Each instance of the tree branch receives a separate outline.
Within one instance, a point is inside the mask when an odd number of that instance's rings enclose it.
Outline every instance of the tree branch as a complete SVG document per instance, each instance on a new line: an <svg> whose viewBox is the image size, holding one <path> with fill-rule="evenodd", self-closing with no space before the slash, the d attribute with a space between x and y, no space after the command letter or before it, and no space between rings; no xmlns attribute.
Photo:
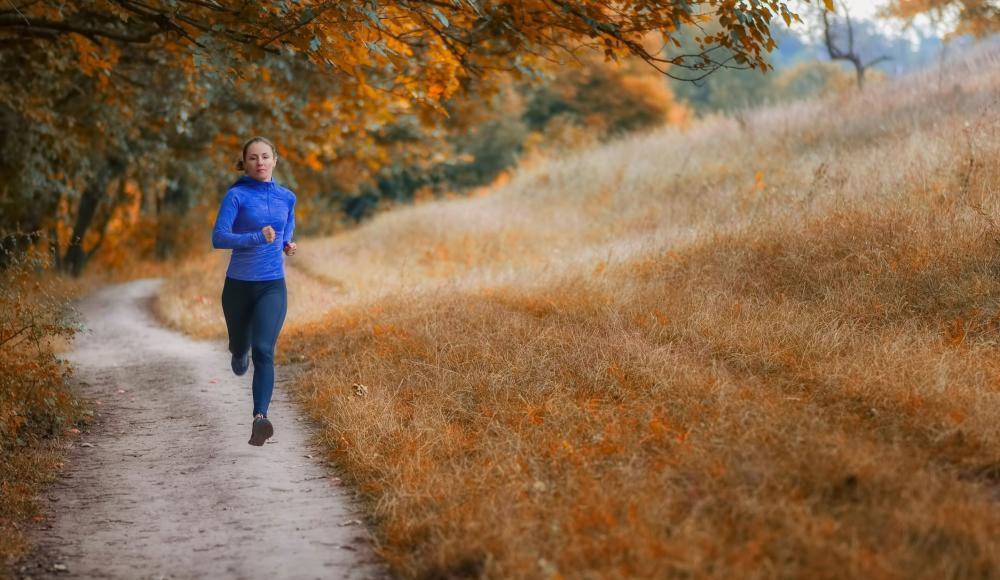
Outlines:
<svg viewBox="0 0 1000 580"><path fill-rule="evenodd" d="M336 2L328 2L315 9L312 16L304 19L298 23L264 40L265 41L257 46L262 49L272 42L288 34L297 30L313 21L323 13L336 5Z"/></svg>
<svg viewBox="0 0 1000 580"><path fill-rule="evenodd" d="M25 29L36 29L76 33L87 36L97 36L128 43L145 44L162 31L158 30L146 31L140 34L128 35L117 31L74 24L66 22L59 22L42 19L25 19L17 18L12 20L8 17L0 16L0 29L6 28L15 30L19 34L23 33L32 34Z"/></svg>

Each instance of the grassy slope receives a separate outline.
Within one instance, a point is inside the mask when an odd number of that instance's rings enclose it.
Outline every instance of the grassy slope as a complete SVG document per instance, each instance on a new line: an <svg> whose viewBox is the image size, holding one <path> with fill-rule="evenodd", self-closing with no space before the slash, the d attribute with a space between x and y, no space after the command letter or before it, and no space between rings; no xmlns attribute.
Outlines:
<svg viewBox="0 0 1000 580"><path fill-rule="evenodd" d="M593 577L683 575L730 577L749 569L752 576L881 577L987 576L1000 574L1000 428L995 409L1000 396L1000 267L997 229L1000 138L997 56L986 55L952 70L948 79L914 77L849 99L806 102L703 123L685 134L668 129L532 168L486 198L430 203L384 215L348 235L303 243L297 266L309 275L299 294L302 313L336 305L323 319L292 316L280 350L314 363L298 387L305 406L322 424L330 451L369 498L380 528L383 553L404 576L460 575ZM211 294L214 301L181 311L216 310L214 280L199 266L170 285L162 303ZM180 327L191 328L182 316L160 313Z"/></svg>

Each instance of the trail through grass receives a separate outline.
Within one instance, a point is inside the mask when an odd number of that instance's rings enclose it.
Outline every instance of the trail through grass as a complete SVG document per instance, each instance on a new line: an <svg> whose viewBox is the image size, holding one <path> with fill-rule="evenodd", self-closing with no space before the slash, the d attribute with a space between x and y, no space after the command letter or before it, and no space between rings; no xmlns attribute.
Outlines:
<svg viewBox="0 0 1000 580"><path fill-rule="evenodd" d="M403 576L570 577L990 577L1000 573L1000 256L1000 168L1000 76L997 53L987 51L953 68L943 82L918 75L846 98L810 101L702 122L687 132L667 129L533 167L484 197L427 203L386 214L347 235L303 242L297 261L303 310L323 317L293 316L279 348L287 356L310 361L312 369L297 386L303 405L322 424L329 451L368 499L379 524L382 552ZM222 282L200 265L178 279L161 302L211 295ZM178 313L160 315L189 331L199 328Z"/></svg>

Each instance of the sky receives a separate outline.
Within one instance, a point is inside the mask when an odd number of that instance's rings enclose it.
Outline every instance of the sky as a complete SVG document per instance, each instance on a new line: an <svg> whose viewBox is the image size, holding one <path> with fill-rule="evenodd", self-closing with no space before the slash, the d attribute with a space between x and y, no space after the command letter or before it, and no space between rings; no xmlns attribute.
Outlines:
<svg viewBox="0 0 1000 580"><path fill-rule="evenodd" d="M897 37L901 36L908 37L915 41L915 30L905 30L902 21L895 19L876 18L877 13L888 4L888 0L836 0L846 5L853 20L867 19L875 21L877 29L888 37ZM933 28L928 19L919 17L913 23L914 27L926 33L930 32ZM805 12L800 10L800 14ZM812 1L816 4L817 0Z"/></svg>
<svg viewBox="0 0 1000 580"><path fill-rule="evenodd" d="M863 0L843 0L851 14L854 17L870 18L874 16L877 10L884 6L885 2L875 2Z"/></svg>

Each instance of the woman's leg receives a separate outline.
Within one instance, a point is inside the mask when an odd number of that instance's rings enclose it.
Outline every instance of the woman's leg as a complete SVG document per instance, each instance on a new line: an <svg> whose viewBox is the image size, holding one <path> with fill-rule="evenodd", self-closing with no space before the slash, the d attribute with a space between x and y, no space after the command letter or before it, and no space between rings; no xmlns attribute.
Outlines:
<svg viewBox="0 0 1000 580"><path fill-rule="evenodd" d="M222 305L227 327L229 339L229 350L235 356L244 355L250 348L251 339L250 335L254 301L254 295L251 284L245 282L226 277L222 294Z"/></svg>
<svg viewBox="0 0 1000 580"><path fill-rule="evenodd" d="M253 379L253 389L254 415L260 413L266 417L273 390L274 376L274 356L276 342L284 321L287 309L287 291L284 279L262 284L254 306L251 327L251 337L252 359L254 364Z"/></svg>

